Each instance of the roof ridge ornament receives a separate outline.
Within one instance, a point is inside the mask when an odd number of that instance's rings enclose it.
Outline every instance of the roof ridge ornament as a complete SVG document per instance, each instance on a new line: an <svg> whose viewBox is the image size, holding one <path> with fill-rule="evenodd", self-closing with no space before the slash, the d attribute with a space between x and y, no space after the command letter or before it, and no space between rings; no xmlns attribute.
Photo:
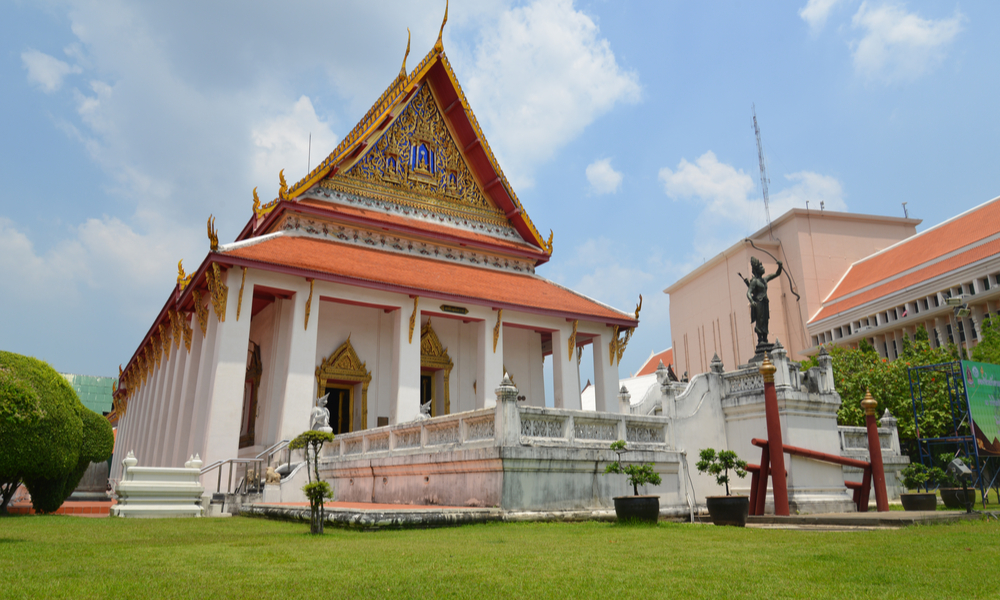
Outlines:
<svg viewBox="0 0 1000 600"><path fill-rule="evenodd" d="M553 245L554 231L550 228L550 235L548 239L544 244L544 248L548 253L551 256L553 252Z"/></svg>
<svg viewBox="0 0 1000 600"><path fill-rule="evenodd" d="M443 30L447 22L448 18L448 0L446 0L446 8L441 26L439 31L439 35L433 48L435 50L439 52L443 51Z"/></svg>
<svg viewBox="0 0 1000 600"><path fill-rule="evenodd" d="M187 275L182 265L183 259L178 261L178 271L177 284L179 285L181 293L185 289L190 282L194 274Z"/></svg>
<svg viewBox="0 0 1000 600"><path fill-rule="evenodd" d="M284 200L288 200L288 186L283 174L283 169L279 171L279 199Z"/></svg>
<svg viewBox="0 0 1000 600"><path fill-rule="evenodd" d="M219 245L217 231L214 226L214 216L210 215L207 223L207 227L208 237L210 241L210 250L214 252L218 251Z"/></svg>
<svg viewBox="0 0 1000 600"><path fill-rule="evenodd" d="M410 28L407 28L408 36L406 49L402 63L401 70L399 76L400 79L406 79L407 75L406 66L407 59L410 52L411 43L411 33Z"/></svg>

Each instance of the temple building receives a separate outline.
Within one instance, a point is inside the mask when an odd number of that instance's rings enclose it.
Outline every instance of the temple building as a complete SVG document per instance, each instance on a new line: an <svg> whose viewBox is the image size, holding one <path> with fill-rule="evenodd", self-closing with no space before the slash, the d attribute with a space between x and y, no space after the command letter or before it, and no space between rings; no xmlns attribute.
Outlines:
<svg viewBox="0 0 1000 600"><path fill-rule="evenodd" d="M618 412L618 364L640 314L615 309L536 275L535 269L552 258L554 235L541 236L502 172L447 59L440 38L412 73L403 69L359 123L321 163L296 184L287 186L282 174L278 198L262 205L254 189L252 216L232 244L219 244L212 219L208 224L210 251L189 276L180 265L177 284L121 374L110 419L118 424L116 458L132 450L144 466L181 466L190 455L199 454L204 463L253 456L308 429L318 397L326 396L333 432L344 434L494 406L496 388L508 372L526 406L581 410L579 367L582 346L593 345L595 411ZM542 363L551 356L554 398L546 399ZM120 460L116 460L111 480L120 478Z"/></svg>

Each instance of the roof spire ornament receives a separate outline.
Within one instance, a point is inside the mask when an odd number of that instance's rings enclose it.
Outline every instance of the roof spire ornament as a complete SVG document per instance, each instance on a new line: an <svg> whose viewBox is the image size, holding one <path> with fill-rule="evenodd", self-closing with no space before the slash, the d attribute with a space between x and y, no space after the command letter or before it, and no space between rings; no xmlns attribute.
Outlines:
<svg viewBox="0 0 1000 600"><path fill-rule="evenodd" d="M546 243L544 243L545 249L551 257L553 250L553 245L554 231L550 229L550 235Z"/></svg>
<svg viewBox="0 0 1000 600"><path fill-rule="evenodd" d="M283 168L279 173L279 198L282 200L288 200L288 186L283 174Z"/></svg>
<svg viewBox="0 0 1000 600"><path fill-rule="evenodd" d="M177 282L182 292L190 282L193 276L194 275L187 275L184 270L182 264L182 259L178 261L178 273Z"/></svg>
<svg viewBox="0 0 1000 600"><path fill-rule="evenodd" d="M256 214L260 211L260 201L259 197L257 193L257 186L253 190L253 209Z"/></svg>
<svg viewBox="0 0 1000 600"><path fill-rule="evenodd" d="M443 42L442 38L443 34L443 30L448 19L448 0L446 0L446 8L443 20L440 28L439 35L433 49L439 52L443 51Z"/></svg>
<svg viewBox="0 0 1000 600"><path fill-rule="evenodd" d="M411 33L409 28L407 28L408 33L408 37L406 50L404 56L399 77L401 79L406 79L407 75L406 67L406 63L410 50Z"/></svg>
<svg viewBox="0 0 1000 600"><path fill-rule="evenodd" d="M210 215L207 224L208 237L210 241L210 249L213 253L218 250L219 246L217 231L214 226L214 216Z"/></svg>

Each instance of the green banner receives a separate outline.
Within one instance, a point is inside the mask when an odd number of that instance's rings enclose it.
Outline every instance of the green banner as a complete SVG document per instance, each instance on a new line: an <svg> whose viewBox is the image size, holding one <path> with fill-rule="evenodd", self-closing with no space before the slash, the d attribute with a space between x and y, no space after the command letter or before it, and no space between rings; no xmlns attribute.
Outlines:
<svg viewBox="0 0 1000 600"><path fill-rule="evenodd" d="M973 430L979 455L1000 456L1000 365L963 361L961 365L965 380L965 384Z"/></svg>

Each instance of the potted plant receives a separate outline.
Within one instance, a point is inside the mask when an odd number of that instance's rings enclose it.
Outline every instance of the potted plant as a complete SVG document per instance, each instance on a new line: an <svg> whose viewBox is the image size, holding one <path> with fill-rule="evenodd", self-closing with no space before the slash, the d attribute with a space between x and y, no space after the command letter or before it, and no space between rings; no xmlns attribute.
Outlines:
<svg viewBox="0 0 1000 600"><path fill-rule="evenodd" d="M976 503L976 495L975 488L967 486L963 487L962 482L944 470L940 483L939 489L942 501L947 509L966 509L968 505ZM940 464L946 468L949 463L956 458L960 458L967 466L971 465L971 460L967 457L958 457L951 453L943 453L938 458Z"/></svg>
<svg viewBox="0 0 1000 600"><path fill-rule="evenodd" d="M706 496L706 504L712 520L715 525L726 525L744 527L747 519L749 507L749 500L748 496L731 495L729 487L730 478L728 472L733 471L737 477L745 478L747 465L746 461L739 459L736 453L730 450L717 451L711 448L701 449L699 455L700 459L696 464L697 470L701 473L706 473L714 476L717 484L725 487L726 496Z"/></svg>
<svg viewBox="0 0 1000 600"><path fill-rule="evenodd" d="M650 463L637 463L622 465L621 460L621 455L627 452L626 443L623 439L611 443L610 448L618 454L618 459L606 466L604 474L614 473L627 475L628 484L633 487L634 495L630 496L613 497L618 522L641 522L656 523L659 516L659 495L639 495L638 486L650 484L657 485L662 483L661 476L654 471L654 465Z"/></svg>
<svg viewBox="0 0 1000 600"><path fill-rule="evenodd" d="M941 480L945 476L941 468L933 467L929 468L920 463L911 463L901 472L904 487L909 490L917 490L913 492L900 494L900 498L905 511L931 511L936 510L937 502L936 494L929 491L930 486ZM925 492L919 491L922 486Z"/></svg>

